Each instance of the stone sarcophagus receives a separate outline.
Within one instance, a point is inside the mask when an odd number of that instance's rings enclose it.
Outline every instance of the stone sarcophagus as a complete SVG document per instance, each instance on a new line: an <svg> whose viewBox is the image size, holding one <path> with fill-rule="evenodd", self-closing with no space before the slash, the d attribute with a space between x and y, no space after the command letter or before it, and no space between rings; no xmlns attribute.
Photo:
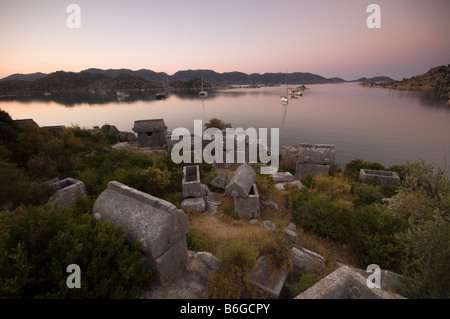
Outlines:
<svg viewBox="0 0 450 319"><path fill-rule="evenodd" d="M301 178L307 176L313 176L319 174L328 174L331 168L333 168L335 164L335 146L327 144L299 144L297 161L296 165L296 169L295 173L297 178Z"/></svg>
<svg viewBox="0 0 450 319"><path fill-rule="evenodd" d="M361 169L360 172L359 177L359 181L362 183L369 183L372 181L378 182L382 185L398 185L400 182L400 178L395 172L389 171L375 170L365 169Z"/></svg>
<svg viewBox="0 0 450 319"><path fill-rule="evenodd" d="M163 119L151 119L149 120L139 120L134 122L133 130L138 136L138 147L143 148L163 148L168 146L167 137L167 125L166 127Z"/></svg>
<svg viewBox="0 0 450 319"><path fill-rule="evenodd" d="M141 252L154 272L159 283L174 283L182 273L182 268L187 256L186 234L189 228L188 219L184 212L171 203L142 192L115 181L111 181L105 191L101 193L95 203L93 210L93 217L95 221L108 221L121 227L129 243L141 242Z"/></svg>

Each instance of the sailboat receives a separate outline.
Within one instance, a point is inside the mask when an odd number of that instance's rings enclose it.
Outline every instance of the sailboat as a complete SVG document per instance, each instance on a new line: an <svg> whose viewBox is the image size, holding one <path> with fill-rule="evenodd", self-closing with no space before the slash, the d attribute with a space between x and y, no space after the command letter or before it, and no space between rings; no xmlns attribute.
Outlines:
<svg viewBox="0 0 450 319"><path fill-rule="evenodd" d="M164 78L163 79L163 91L161 92L156 93L155 95L156 99L165 99L166 97L166 92Z"/></svg>
<svg viewBox="0 0 450 319"><path fill-rule="evenodd" d="M288 104L288 89L287 72L287 68L286 70L286 94L281 96L280 99L281 103L286 104Z"/></svg>
<svg viewBox="0 0 450 319"><path fill-rule="evenodd" d="M203 89L203 72L202 74L201 87L201 91L199 92L199 96L204 97L206 97L208 93L207 91Z"/></svg>

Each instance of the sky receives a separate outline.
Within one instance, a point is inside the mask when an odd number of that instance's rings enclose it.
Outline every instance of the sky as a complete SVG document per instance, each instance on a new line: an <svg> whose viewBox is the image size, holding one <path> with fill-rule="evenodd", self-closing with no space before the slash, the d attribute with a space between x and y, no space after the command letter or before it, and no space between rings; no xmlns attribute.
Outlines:
<svg viewBox="0 0 450 319"><path fill-rule="evenodd" d="M210 69L220 73L238 71L246 73L287 72L308 72L328 77L339 77L346 80L385 75L398 80L427 72L432 67L450 64L450 0L270 0L129 0L125 1L81 0L0 0L0 79L15 73L54 72L60 70L77 72L90 68L112 69L125 68L134 70L145 69L172 74L180 70L197 69ZM367 19L375 12L366 10L370 4L378 4L380 28L368 28ZM67 20L75 12L66 10L71 3L79 5L79 28L69 28Z"/></svg>

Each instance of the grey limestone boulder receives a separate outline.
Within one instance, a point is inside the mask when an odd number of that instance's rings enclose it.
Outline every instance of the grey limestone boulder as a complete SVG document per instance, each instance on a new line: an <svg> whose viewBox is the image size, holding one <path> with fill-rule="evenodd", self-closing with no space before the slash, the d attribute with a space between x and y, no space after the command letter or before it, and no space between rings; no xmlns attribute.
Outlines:
<svg viewBox="0 0 450 319"><path fill-rule="evenodd" d="M263 226L267 229L271 231L275 231L276 230L276 226L273 222L269 220L265 220L263 223Z"/></svg>
<svg viewBox="0 0 450 319"><path fill-rule="evenodd" d="M298 278L303 274L317 267L321 269L325 269L325 262L324 258L320 255L316 253L304 248L298 249L293 246L292 250L293 272L294 276Z"/></svg>
<svg viewBox="0 0 450 319"><path fill-rule="evenodd" d="M81 197L88 196L83 182L72 178L67 178L62 180L56 179L52 180L46 183L57 191L50 197L49 202L53 204L58 207L64 207L69 206L75 203Z"/></svg>
<svg viewBox="0 0 450 319"><path fill-rule="evenodd" d="M294 176L289 172L278 172L273 174L272 173L272 178L275 183L284 182L290 182L294 181Z"/></svg>
<svg viewBox="0 0 450 319"><path fill-rule="evenodd" d="M128 243L141 242L141 252L146 258L149 265L154 271L159 282L172 282L179 276L181 267L186 259L187 248L185 235L188 231L189 223L186 214L174 205L166 201L134 189L115 181L111 181L105 191L101 193L94 205L93 212L94 221L108 221L121 227L126 236Z"/></svg>
<svg viewBox="0 0 450 319"><path fill-rule="evenodd" d="M235 197L247 197L254 182L255 176L256 178L256 173L250 165L246 164L243 164L237 168L230 182L225 189L225 195Z"/></svg>
<svg viewBox="0 0 450 319"><path fill-rule="evenodd" d="M272 299L278 299L286 280L289 273L287 269L280 271L278 275L274 277L270 272L269 263L269 259L265 256L261 256L258 260L256 265L252 269L249 274L248 278L248 282L255 287L260 293L262 297L266 297Z"/></svg>
<svg viewBox="0 0 450 319"><path fill-rule="evenodd" d="M225 189L226 187L230 182L230 178L224 173L221 173L215 177L210 183L213 186L218 188Z"/></svg>
<svg viewBox="0 0 450 319"><path fill-rule="evenodd" d="M344 265L331 273L314 285L296 297L294 299L403 299L403 297L388 292L380 288L369 288L367 284L367 279L349 266Z"/></svg>
<svg viewBox="0 0 450 319"><path fill-rule="evenodd" d="M203 196L198 198L187 198L182 201L180 205L181 208L184 212L189 213L201 213L205 212L206 208L206 204L204 198L203 200Z"/></svg>

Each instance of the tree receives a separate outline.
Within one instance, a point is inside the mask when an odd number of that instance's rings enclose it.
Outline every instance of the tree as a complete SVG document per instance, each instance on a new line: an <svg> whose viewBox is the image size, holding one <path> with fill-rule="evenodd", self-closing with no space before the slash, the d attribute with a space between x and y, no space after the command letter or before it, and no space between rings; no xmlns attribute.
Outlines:
<svg viewBox="0 0 450 319"><path fill-rule="evenodd" d="M210 122L205 123L205 129L212 128L218 128L220 130L224 129L223 128L224 122L221 120L217 118L213 118L208 121Z"/></svg>
<svg viewBox="0 0 450 319"><path fill-rule="evenodd" d="M401 294L411 298L450 298L450 278L447 273L450 266L450 249L448 244L450 240L450 183L445 171L439 168L435 169L433 164L421 160L405 165L406 177L399 189L397 195L392 198L389 209L392 214L409 219L410 228L397 237L404 242L407 254L403 262L403 274L411 279L403 281Z"/></svg>

